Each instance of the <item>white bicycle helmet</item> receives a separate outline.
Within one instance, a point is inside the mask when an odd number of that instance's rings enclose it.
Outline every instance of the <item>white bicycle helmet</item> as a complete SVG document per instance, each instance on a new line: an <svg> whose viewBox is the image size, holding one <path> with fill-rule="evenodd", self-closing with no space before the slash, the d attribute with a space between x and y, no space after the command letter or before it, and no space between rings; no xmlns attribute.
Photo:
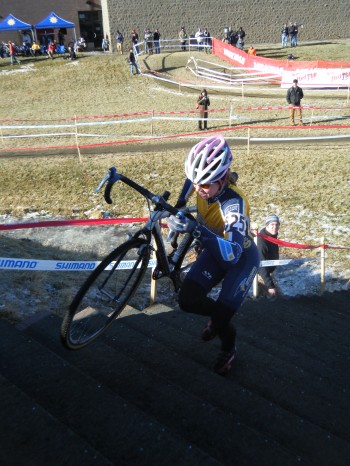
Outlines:
<svg viewBox="0 0 350 466"><path fill-rule="evenodd" d="M185 162L185 172L187 177L195 184L206 184L213 183L223 178L227 172L233 160L230 148L222 135L216 135L203 140L194 146L190 151Z"/></svg>

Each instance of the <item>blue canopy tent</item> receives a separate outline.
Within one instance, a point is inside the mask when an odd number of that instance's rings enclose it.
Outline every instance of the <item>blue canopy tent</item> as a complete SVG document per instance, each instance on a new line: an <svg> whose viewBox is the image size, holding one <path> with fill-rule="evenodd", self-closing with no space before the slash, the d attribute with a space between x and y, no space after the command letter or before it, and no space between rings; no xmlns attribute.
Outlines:
<svg viewBox="0 0 350 466"><path fill-rule="evenodd" d="M65 20L56 15L53 11L47 17L40 22L34 25L34 26L36 30L49 29L59 29L64 28L62 29L73 28L74 40L75 42L76 40L75 24L71 22Z"/></svg>
<svg viewBox="0 0 350 466"><path fill-rule="evenodd" d="M9 32L10 31L26 30L30 30L34 41L34 37L33 26L18 19L11 14L9 14L0 24L0 32L3 31Z"/></svg>

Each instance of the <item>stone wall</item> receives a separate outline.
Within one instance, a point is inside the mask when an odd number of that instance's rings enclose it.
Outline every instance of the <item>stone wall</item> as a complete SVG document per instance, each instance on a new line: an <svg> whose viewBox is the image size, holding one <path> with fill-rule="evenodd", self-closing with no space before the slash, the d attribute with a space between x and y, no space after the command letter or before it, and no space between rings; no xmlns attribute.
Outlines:
<svg viewBox="0 0 350 466"><path fill-rule="evenodd" d="M172 38L177 37L181 26L185 26L188 35L195 33L199 27L208 29L212 35L219 38L223 36L224 27L230 27L236 31L241 25L246 32L246 45L264 43L278 43L280 39L280 31L283 23L296 22L304 27L299 29L299 41L324 40L346 38L350 36L349 26L350 22L350 0L325 0L321 3L317 0L305 0L299 3L294 0L285 0L281 2L277 0L228 0L224 1L194 0L164 0L160 1L150 0L140 2L140 0L102 0L105 32L113 39L117 28L123 33L126 39L126 47L130 45L130 31L134 27L142 39L144 28L148 27L153 31L158 28L163 38Z"/></svg>

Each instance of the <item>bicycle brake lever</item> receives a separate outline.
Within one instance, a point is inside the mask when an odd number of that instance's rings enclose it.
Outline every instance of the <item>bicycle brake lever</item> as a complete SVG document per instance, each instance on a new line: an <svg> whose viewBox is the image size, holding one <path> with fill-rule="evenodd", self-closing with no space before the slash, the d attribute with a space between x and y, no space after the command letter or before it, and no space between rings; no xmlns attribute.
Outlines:
<svg viewBox="0 0 350 466"><path fill-rule="evenodd" d="M108 171L104 178L102 180L99 185L95 190L94 192L96 193L101 190L101 189L107 181L112 183L113 184L120 179L120 174L118 174L115 167L111 167Z"/></svg>
<svg viewBox="0 0 350 466"><path fill-rule="evenodd" d="M110 176L110 171L108 170L107 174L105 176L101 181L98 186L95 190L94 192L96 193L99 192L106 182L109 180Z"/></svg>

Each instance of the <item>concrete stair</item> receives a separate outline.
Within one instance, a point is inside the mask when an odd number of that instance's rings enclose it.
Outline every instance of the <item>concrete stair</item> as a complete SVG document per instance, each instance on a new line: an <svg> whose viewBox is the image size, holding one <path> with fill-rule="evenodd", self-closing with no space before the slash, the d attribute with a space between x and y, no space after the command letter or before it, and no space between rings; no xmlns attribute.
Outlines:
<svg viewBox="0 0 350 466"><path fill-rule="evenodd" d="M247 300L235 319L238 332L238 357L235 369L225 379L212 372L211 367L219 350L218 341L203 343L199 337L205 320L159 304L140 312L129 307L102 337L85 349L78 351L68 351L60 344L59 333L61 321L56 315L44 314L32 321L28 320L16 327L0 319L1 391L0 464L17 466L26 465L195 465L284 466L291 465L344 466L350 464L350 385L349 292L341 292L317 297L307 297L285 300Z"/></svg>

